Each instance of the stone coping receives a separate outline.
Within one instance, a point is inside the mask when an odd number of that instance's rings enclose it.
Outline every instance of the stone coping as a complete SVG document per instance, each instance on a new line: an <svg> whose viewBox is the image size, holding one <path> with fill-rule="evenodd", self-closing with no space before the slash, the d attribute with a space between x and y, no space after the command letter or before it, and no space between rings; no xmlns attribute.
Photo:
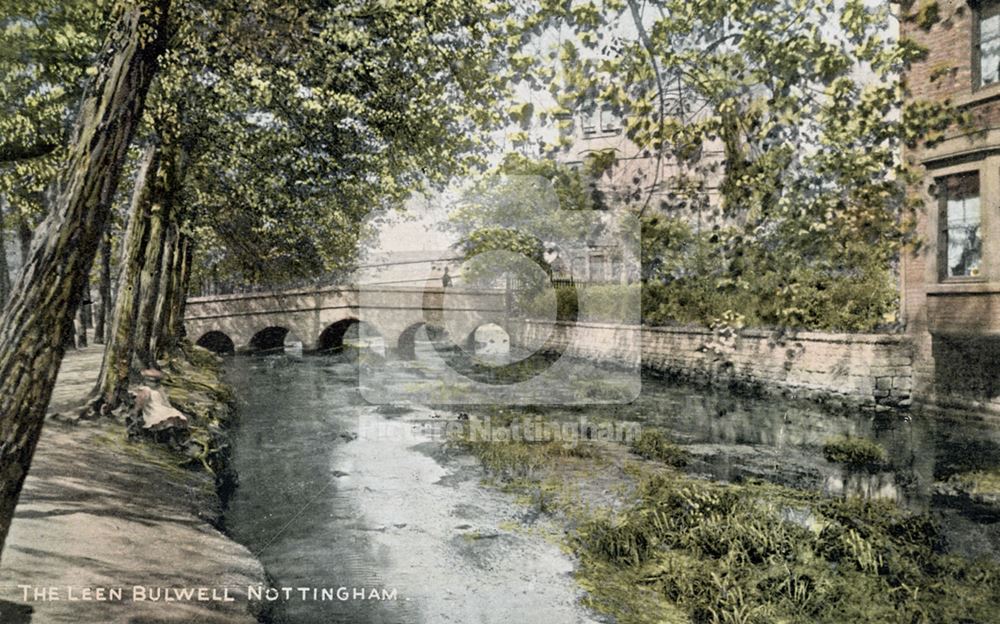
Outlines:
<svg viewBox="0 0 1000 624"><path fill-rule="evenodd" d="M844 343L884 344L898 345L907 342L908 336L904 334L888 333L864 333L787 330L751 328L744 328L737 331L739 337L769 339L780 337L786 340L801 340L817 342ZM567 322L556 322L539 319L519 319L514 321L530 324L552 324L567 327L575 326L617 330L631 330L640 329L644 332L671 334L684 334L710 336L716 335L716 331L706 327L693 325L662 326L640 325L629 325L589 321Z"/></svg>

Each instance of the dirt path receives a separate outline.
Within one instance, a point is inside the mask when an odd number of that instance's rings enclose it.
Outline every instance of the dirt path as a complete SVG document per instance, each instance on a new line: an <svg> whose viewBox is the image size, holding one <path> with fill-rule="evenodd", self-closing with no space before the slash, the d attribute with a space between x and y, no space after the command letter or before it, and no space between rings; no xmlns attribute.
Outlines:
<svg viewBox="0 0 1000 624"><path fill-rule="evenodd" d="M126 441L122 425L114 422L82 422L74 424L49 417L27 479L0 565L0 621L6 624L93 623L127 622L131 624L180 623L184 624L254 622L246 596L247 587L265 583L263 569L248 551L211 526L219 511L210 475L177 468L175 459L159 449ZM80 405L95 382L101 364L100 346L70 353L64 361L49 412L69 413ZM134 599L133 587L209 588L208 601L193 599L169 602ZM108 601L95 600L102 589Z"/></svg>

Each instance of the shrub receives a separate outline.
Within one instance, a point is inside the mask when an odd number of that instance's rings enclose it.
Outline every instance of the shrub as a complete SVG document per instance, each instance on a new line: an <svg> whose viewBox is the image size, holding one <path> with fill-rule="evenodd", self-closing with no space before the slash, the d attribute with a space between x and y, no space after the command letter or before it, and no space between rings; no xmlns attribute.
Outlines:
<svg viewBox="0 0 1000 624"><path fill-rule="evenodd" d="M685 466L689 459L689 455L686 451L670 441L660 430L645 429L630 445L631 451L644 458L663 462L669 465L678 467Z"/></svg>
<svg viewBox="0 0 1000 624"><path fill-rule="evenodd" d="M823 446L823 455L830 462L842 464L851 468L864 469L876 471L884 467L887 461L886 451L879 444L864 438L843 437L827 440Z"/></svg>
<svg viewBox="0 0 1000 624"><path fill-rule="evenodd" d="M640 308L641 286L637 284L594 284L577 286L560 285L551 290L531 294L525 293L519 304L520 311L528 317L547 318L552 314L554 296L558 319L616 323L638 322L638 312Z"/></svg>

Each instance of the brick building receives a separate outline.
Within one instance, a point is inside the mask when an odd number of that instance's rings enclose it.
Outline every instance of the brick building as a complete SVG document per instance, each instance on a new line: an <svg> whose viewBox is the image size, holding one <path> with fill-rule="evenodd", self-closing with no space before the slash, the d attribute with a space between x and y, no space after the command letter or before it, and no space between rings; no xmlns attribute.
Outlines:
<svg viewBox="0 0 1000 624"><path fill-rule="evenodd" d="M709 228L721 219L717 209L720 203L719 187L723 172L724 149L720 140L710 142L702 148L699 161L702 170L682 169L668 151L659 157L649 150L642 149L626 137L621 117L608 106L595 105L580 108L571 115L572 122L567 131L571 142L568 150L557 155L557 160L573 168L582 167L589 157L611 151L614 155L614 167L594 181L604 203L611 208L621 208L625 206L646 207L646 213L658 212L687 220L696 227ZM569 270L575 278L590 281L619 281L623 277L614 262L613 244L604 249L597 240L587 254L574 254ZM681 174L701 181L701 201L679 202L672 197ZM716 164L709 175L705 173L712 163Z"/></svg>
<svg viewBox="0 0 1000 624"><path fill-rule="evenodd" d="M914 344L915 399L931 405L1000 412L1000 73L1000 0L936 0L940 21L927 30L912 22L904 23L901 32L929 50L925 59L914 66L906 78L911 98L948 100L971 116L970 127L953 127L942 142L932 147L904 151L908 161L924 166L923 180L915 190L923 198L924 209L917 215L921 246L904 257L902 275L903 315Z"/></svg>

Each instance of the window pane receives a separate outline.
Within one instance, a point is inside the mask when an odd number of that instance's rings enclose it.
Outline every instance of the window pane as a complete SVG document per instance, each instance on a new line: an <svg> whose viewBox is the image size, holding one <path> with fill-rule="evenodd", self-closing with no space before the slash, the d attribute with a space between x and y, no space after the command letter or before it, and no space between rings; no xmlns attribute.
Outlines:
<svg viewBox="0 0 1000 624"><path fill-rule="evenodd" d="M947 277L967 277L979 275L982 249L980 234L981 216L977 174L949 177L943 184L946 196L943 203L944 232L946 252Z"/></svg>
<svg viewBox="0 0 1000 624"><path fill-rule="evenodd" d="M590 256L590 269L589 280L593 282L604 281L606 278L606 274L605 256L596 254Z"/></svg>
<svg viewBox="0 0 1000 624"><path fill-rule="evenodd" d="M982 16L980 20L980 75L982 84L989 84L997 81L1000 76L1000 13L988 16Z"/></svg>
<svg viewBox="0 0 1000 624"><path fill-rule="evenodd" d="M620 117L612 110L607 108L601 109L601 130L604 132L612 132L618 130L621 124Z"/></svg>

